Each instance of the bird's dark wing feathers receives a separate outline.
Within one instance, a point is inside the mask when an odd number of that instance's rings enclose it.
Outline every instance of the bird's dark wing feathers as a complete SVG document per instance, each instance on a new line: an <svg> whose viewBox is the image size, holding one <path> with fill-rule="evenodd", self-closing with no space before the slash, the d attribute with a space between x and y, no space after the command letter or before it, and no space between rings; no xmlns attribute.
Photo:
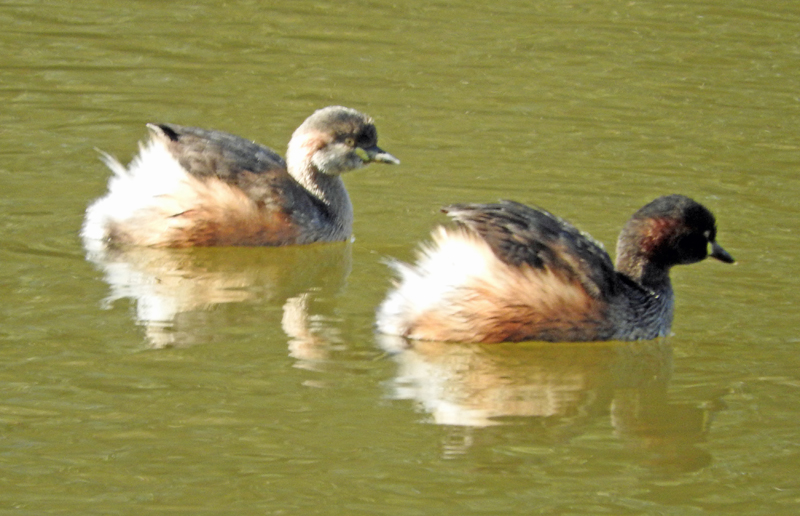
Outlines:
<svg viewBox="0 0 800 516"><path fill-rule="evenodd" d="M494 204L458 204L446 207L444 211L458 223L472 230L484 239L499 259L512 266L528 265L537 269L550 269L580 282L588 292L595 297L615 293L616 273L611 259L599 243L567 222L542 209L534 208L512 201L505 200Z"/></svg>
<svg viewBox="0 0 800 516"><path fill-rule="evenodd" d="M150 124L149 126L158 136L167 139L169 149L187 171L198 177L215 176L229 183L236 183L238 175L244 171L259 174L275 171L286 171L286 163L280 155L268 148L245 139L225 132L167 124Z"/></svg>

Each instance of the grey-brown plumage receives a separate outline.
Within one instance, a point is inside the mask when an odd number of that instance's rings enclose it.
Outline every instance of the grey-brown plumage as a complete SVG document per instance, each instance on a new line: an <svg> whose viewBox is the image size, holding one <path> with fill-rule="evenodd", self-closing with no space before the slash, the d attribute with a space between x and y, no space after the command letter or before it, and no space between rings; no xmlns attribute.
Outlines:
<svg viewBox="0 0 800 516"><path fill-rule="evenodd" d="M434 245L423 251L416 265L395 264L401 279L378 310L378 328L384 332L416 339L485 342L532 340L566 341L650 339L668 334L671 326L674 300L668 271L674 265L698 262L708 255L730 264L734 259L717 244L714 216L700 204L682 195L660 197L636 212L621 231L615 266L600 244L574 226L544 210L509 201L492 204L459 204L444 209L457 225L434 233ZM436 275L458 267L461 260L471 263L475 269L438 282Z"/></svg>

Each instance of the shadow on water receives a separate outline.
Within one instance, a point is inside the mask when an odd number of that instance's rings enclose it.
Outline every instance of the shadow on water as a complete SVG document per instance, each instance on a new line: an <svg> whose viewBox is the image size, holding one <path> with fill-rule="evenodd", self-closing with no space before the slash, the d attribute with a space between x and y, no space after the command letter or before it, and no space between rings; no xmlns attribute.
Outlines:
<svg viewBox="0 0 800 516"><path fill-rule="evenodd" d="M522 425L526 430L525 440L535 445L564 446L583 434L590 434L598 423L609 422L615 436L636 456L641 464L659 473L696 471L711 463L711 454L696 446L705 440L713 413L721 407L718 400L697 403L671 402L668 391L672 370L672 348L667 340L627 343L536 343L489 345L430 342L408 342L395 337L379 336L382 348L392 352L398 369L389 386L392 398L411 400L436 424L450 426L444 456L464 454L480 440L491 439L488 427L513 424Z"/></svg>
<svg viewBox="0 0 800 516"><path fill-rule="evenodd" d="M281 326L288 337L290 355L301 360L314 360L324 355L326 343L332 341L331 328L326 328L323 315L309 312L313 299L337 296L344 287L351 268L351 245L347 243L276 248L221 248L171 249L137 248L115 249L89 253L88 258L103 274L111 292L103 301L103 307L110 308L120 299L132 299L135 304L135 322L144 328L147 347L155 348L191 346L214 339L214 333L224 321L216 320L213 314L216 308L233 303L249 303L263 306L263 314L273 307L282 311Z"/></svg>

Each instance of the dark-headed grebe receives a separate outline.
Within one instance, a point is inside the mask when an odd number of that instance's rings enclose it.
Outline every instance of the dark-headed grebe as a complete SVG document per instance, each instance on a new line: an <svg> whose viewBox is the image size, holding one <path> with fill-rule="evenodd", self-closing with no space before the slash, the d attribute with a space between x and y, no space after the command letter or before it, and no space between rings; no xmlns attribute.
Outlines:
<svg viewBox="0 0 800 516"><path fill-rule="evenodd" d="M414 339L465 342L639 340L668 335L672 323L674 298L668 270L674 265L695 263L710 256L728 264L735 261L716 241L715 218L707 208L685 196L673 195L658 198L637 211L625 225L618 240L616 267L598 242L549 212L509 201L492 204L462 204L443 210L456 221L455 227L439 227L433 234L433 243L422 248L416 264L392 263L399 279L377 312L377 327L380 332Z"/></svg>

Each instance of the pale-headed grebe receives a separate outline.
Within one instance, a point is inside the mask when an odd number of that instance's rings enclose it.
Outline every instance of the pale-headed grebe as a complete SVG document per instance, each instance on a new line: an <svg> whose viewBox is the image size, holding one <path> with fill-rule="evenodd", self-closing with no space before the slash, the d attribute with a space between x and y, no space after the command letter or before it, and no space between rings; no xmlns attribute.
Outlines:
<svg viewBox="0 0 800 516"><path fill-rule="evenodd" d="M372 118L350 108L334 106L317 110L292 135L285 161L274 151L245 139L223 132L165 124L149 124L150 139L141 145L139 153L127 168L110 155L104 155L104 161L114 174L109 182L108 193L88 207L81 235L88 249L123 245L163 247L222 246L275 246L346 240L351 235L353 218L352 204L340 175L371 162L399 164L397 159L377 146L377 133Z"/></svg>

